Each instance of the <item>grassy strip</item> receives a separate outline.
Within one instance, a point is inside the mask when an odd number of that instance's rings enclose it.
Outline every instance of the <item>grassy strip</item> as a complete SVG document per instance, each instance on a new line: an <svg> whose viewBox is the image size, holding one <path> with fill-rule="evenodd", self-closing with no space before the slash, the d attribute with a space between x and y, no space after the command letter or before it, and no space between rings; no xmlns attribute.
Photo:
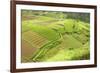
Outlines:
<svg viewBox="0 0 100 73"><path fill-rule="evenodd" d="M40 48L39 49L34 55L32 58L34 62L35 61L36 61L39 56L39 59L41 55L42 57L47 51L48 53L48 50L54 47L55 47L61 43L61 42L57 40L52 40L54 41L51 41L44 45Z"/></svg>

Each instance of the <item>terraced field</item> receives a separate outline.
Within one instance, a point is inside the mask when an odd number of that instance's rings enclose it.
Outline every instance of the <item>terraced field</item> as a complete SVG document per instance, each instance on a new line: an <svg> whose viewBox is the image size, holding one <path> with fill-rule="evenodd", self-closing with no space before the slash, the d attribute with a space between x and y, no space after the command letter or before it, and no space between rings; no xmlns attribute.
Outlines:
<svg viewBox="0 0 100 73"><path fill-rule="evenodd" d="M29 59L29 61L32 56L34 52L34 51L39 50L37 49L43 46L41 45L44 45L47 41L48 43L48 40L40 36L38 36L40 35L36 33L31 31L26 31L28 32L24 32L22 35L22 42L23 40L22 45L22 54L23 58L26 57L30 58ZM30 49L29 50L29 48L30 48Z"/></svg>
<svg viewBox="0 0 100 73"><path fill-rule="evenodd" d="M39 13L36 17L36 15L30 16L29 14L29 18L27 14L27 16L23 16L24 14L22 16L22 45L21 61L26 63L27 62L45 62L50 61L48 62L55 61L59 61L76 60L85 60L90 58L90 49L89 45L90 41L89 42L90 30L89 23L80 20L74 19L69 18L59 19L58 18L53 16L51 11L51 14L47 12L49 14L45 15L40 15ZM34 15L34 10L33 13ZM44 13L43 11L42 14Z"/></svg>

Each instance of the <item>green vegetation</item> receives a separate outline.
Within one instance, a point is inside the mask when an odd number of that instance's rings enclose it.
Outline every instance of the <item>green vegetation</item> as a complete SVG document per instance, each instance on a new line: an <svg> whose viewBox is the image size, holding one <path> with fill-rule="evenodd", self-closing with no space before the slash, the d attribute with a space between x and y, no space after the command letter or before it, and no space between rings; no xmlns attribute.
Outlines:
<svg viewBox="0 0 100 73"><path fill-rule="evenodd" d="M50 61L48 62L55 61L59 61L76 60L86 60L90 58L90 49L89 45L90 41L90 27L89 22L90 16L89 18L89 13L79 13L71 12L73 13L67 12L59 12L41 11L23 10L22 11L22 57L21 55L22 62L45 62Z"/></svg>

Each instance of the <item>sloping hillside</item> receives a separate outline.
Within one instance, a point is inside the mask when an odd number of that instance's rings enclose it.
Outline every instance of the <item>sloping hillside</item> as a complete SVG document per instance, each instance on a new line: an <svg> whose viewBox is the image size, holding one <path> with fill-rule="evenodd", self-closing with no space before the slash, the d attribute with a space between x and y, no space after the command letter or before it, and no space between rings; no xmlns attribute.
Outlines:
<svg viewBox="0 0 100 73"><path fill-rule="evenodd" d="M28 20L27 19L26 17L23 21L22 19L22 62L34 62L51 61L59 61L76 60L85 60L90 58L89 45L89 40L90 33L89 28L90 30L89 23L84 22L80 20L72 19L62 19L60 20L53 17L43 16L41 15L34 18L32 18Z"/></svg>

